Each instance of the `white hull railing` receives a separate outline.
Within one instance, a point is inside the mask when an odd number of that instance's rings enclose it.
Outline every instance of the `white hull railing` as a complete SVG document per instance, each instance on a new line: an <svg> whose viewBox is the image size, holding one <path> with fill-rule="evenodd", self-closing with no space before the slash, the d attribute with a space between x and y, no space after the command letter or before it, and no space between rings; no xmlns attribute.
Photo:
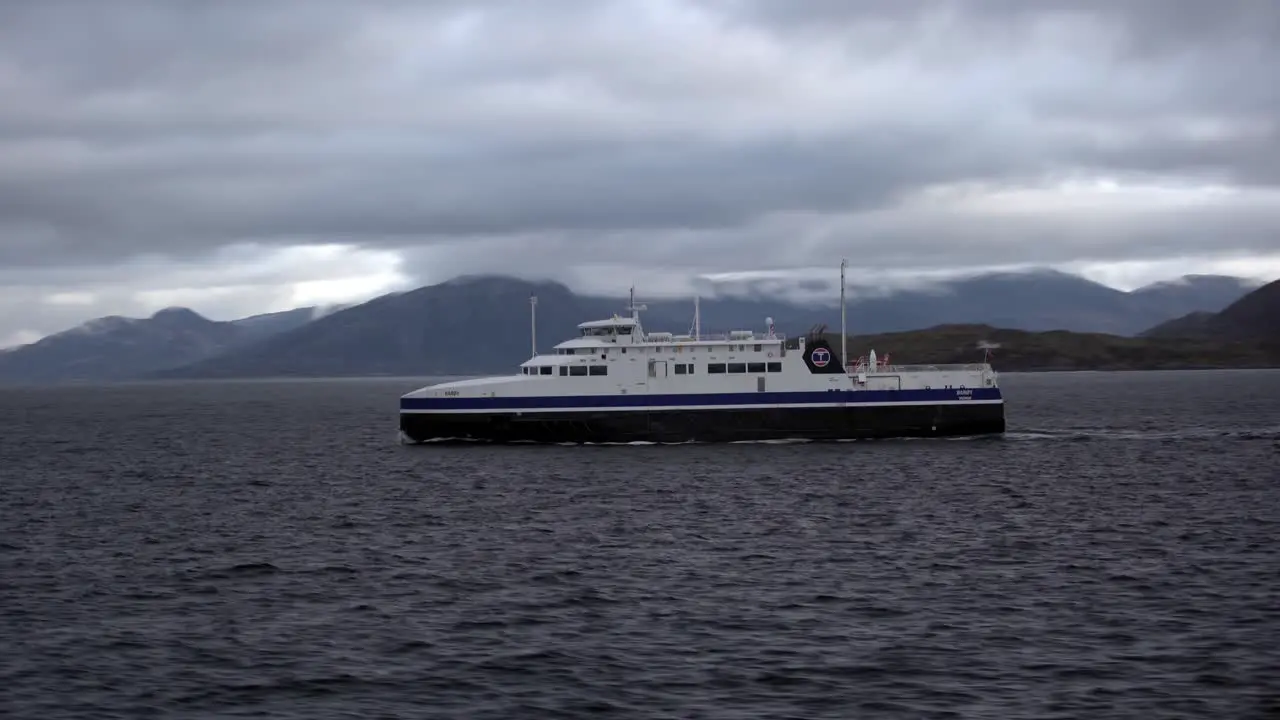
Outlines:
<svg viewBox="0 0 1280 720"><path fill-rule="evenodd" d="M870 364L867 357L863 356L846 364L846 368L849 374L870 374L891 372L896 373L937 372L986 372L991 370L991 366L987 363L951 364L910 364L904 365L891 363L889 357L878 358L874 368Z"/></svg>
<svg viewBox="0 0 1280 720"><path fill-rule="evenodd" d="M731 332L703 332L695 338L691 335L674 334L670 338L664 337L660 340L649 339L648 335L656 334L652 333L646 334L645 342L661 342L665 344L697 342L714 342L745 343L769 340L787 340L785 333L777 332L771 335L765 332L750 331L752 335L733 336L733 333L744 333L749 332L744 330L736 330Z"/></svg>

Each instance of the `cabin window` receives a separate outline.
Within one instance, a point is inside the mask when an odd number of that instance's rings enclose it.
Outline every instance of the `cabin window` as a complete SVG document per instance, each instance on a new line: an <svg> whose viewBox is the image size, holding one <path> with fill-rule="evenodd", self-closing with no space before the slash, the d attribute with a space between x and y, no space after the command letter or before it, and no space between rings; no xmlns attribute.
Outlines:
<svg viewBox="0 0 1280 720"><path fill-rule="evenodd" d="M585 376L588 374L586 365L575 365L569 367L569 374L572 376Z"/></svg>
<svg viewBox="0 0 1280 720"><path fill-rule="evenodd" d="M558 373L562 376L567 376L568 374L568 367L566 366L561 366L560 369L560 373Z"/></svg>
<svg viewBox="0 0 1280 720"><path fill-rule="evenodd" d="M632 335L632 326L621 326L617 328L617 335Z"/></svg>
<svg viewBox="0 0 1280 720"><path fill-rule="evenodd" d="M765 373L765 363L754 362L748 364L747 372L752 373Z"/></svg>
<svg viewBox="0 0 1280 720"><path fill-rule="evenodd" d="M725 373L726 369L725 364L721 363L712 363L708 365L707 372L710 374L721 374Z"/></svg>
<svg viewBox="0 0 1280 720"><path fill-rule="evenodd" d="M552 375L553 368L550 366L544 366L540 368L540 375Z"/></svg>
<svg viewBox="0 0 1280 720"><path fill-rule="evenodd" d="M746 363L729 363L727 367L728 373L735 374L741 374L746 372Z"/></svg>
<svg viewBox="0 0 1280 720"><path fill-rule="evenodd" d="M694 374L694 365L692 364L687 364L686 366L687 370L687 374Z"/></svg>
<svg viewBox="0 0 1280 720"><path fill-rule="evenodd" d="M592 376L602 376L607 374L607 365L592 365L588 367L588 374Z"/></svg>
<svg viewBox="0 0 1280 720"><path fill-rule="evenodd" d="M756 352L760 352L762 349L762 345L760 344L755 344L752 349Z"/></svg>
<svg viewBox="0 0 1280 720"><path fill-rule="evenodd" d="M782 368L781 362L767 362L767 372L774 373L781 372Z"/></svg>
<svg viewBox="0 0 1280 720"><path fill-rule="evenodd" d="M676 364L674 367L674 373L678 375L683 375L687 374L687 366L683 364Z"/></svg>

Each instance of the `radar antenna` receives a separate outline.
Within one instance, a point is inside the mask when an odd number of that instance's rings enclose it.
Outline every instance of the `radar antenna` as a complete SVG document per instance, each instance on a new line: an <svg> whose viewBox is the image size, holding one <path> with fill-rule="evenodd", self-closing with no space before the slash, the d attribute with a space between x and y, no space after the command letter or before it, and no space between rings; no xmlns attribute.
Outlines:
<svg viewBox="0 0 1280 720"><path fill-rule="evenodd" d="M643 304L637 304L635 301L635 288L633 284L630 289L628 311L630 311L632 318L638 322L639 318L639 311L643 310L647 310L647 306Z"/></svg>

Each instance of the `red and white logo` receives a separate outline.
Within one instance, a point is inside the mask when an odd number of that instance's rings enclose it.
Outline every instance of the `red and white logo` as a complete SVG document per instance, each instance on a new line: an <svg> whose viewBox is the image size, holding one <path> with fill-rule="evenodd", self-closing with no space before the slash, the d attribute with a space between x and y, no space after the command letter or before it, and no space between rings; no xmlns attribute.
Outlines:
<svg viewBox="0 0 1280 720"><path fill-rule="evenodd" d="M810 357L812 362L815 367L825 367L831 360L831 352L825 348L820 347L813 350Z"/></svg>

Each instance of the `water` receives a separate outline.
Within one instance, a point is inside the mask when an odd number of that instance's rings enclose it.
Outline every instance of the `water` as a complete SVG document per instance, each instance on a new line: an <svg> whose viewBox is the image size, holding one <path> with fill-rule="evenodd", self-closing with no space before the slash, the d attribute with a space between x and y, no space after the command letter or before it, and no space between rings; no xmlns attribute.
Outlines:
<svg viewBox="0 0 1280 720"><path fill-rule="evenodd" d="M172 384L0 391L0 715L16 718L586 718L1077 718L1276 717L1279 649L1280 372L1007 375L1011 432L1005 439L778 445L598 447L406 447L396 442L395 402L413 380Z"/></svg>

